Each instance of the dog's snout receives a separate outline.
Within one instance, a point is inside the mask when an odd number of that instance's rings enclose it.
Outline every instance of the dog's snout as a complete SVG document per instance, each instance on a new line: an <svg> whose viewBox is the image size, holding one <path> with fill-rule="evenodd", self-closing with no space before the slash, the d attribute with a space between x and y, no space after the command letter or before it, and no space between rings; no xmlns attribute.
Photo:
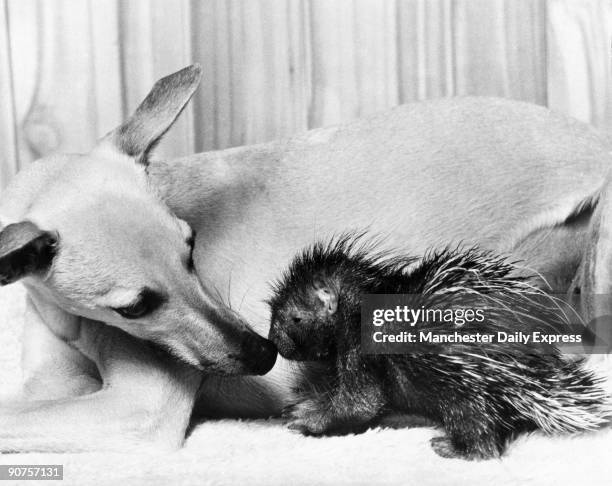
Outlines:
<svg viewBox="0 0 612 486"><path fill-rule="evenodd" d="M254 333L252 334L248 333L241 342L241 354L252 372L259 375L264 374L271 370L276 361L277 355L277 349L274 343Z"/></svg>

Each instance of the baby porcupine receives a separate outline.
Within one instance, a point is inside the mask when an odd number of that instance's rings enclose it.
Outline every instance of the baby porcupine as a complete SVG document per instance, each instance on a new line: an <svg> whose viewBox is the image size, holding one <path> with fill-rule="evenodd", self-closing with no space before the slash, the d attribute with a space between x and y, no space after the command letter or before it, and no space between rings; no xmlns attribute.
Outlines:
<svg viewBox="0 0 612 486"><path fill-rule="evenodd" d="M432 446L440 456L473 459L497 457L503 453L508 442L519 433L539 429L547 433L566 433L593 429L605 422L607 396L595 376L584 368L582 359L566 359L555 346L492 344L481 347L477 345L449 345L409 354L367 355L361 352L361 322L360 307L362 294L418 294L420 300L414 306L452 306L455 298L470 294L485 298L493 291L496 296L485 328L474 325L464 333L495 329L513 332L548 326L540 319L558 319L555 306L543 306L536 297L548 297L530 284L527 278L513 277L516 267L503 258L474 248L431 252L422 259L378 257L351 237L342 237L327 244L316 244L298 256L278 283L270 303L272 314L269 338L277 345L280 354L289 360L321 362L327 371L304 381L295 405L289 409L290 427L308 434L343 433L361 430L388 412L402 412L418 414L440 422L447 436L432 439ZM529 319L534 305L539 318Z"/></svg>

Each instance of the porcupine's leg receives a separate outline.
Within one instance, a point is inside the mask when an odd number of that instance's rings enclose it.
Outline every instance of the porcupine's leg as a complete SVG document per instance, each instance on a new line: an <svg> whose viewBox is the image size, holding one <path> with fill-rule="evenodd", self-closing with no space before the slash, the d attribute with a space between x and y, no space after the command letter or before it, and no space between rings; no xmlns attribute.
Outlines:
<svg viewBox="0 0 612 486"><path fill-rule="evenodd" d="M285 417L289 419L288 427L308 435L319 435L327 433L336 434L362 431L380 412L384 405L384 396L382 386L376 376L359 367L359 356L355 355L347 358L344 364L337 372L335 383L331 381L322 388L313 387L294 405L286 411Z"/></svg>
<svg viewBox="0 0 612 486"><path fill-rule="evenodd" d="M469 402L458 400L450 400L441 407L443 425L447 434L446 436L433 438L431 442L432 447L439 456L450 458L461 458L469 460L488 459L500 456L503 452L510 435L503 427L495 424L491 419L491 413L482 411Z"/></svg>

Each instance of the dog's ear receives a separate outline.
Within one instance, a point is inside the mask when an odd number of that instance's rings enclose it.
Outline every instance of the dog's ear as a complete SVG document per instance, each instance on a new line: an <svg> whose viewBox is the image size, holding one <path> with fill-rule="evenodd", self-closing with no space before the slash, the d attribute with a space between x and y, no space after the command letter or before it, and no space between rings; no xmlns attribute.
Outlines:
<svg viewBox="0 0 612 486"><path fill-rule="evenodd" d="M147 156L171 126L189 101L199 84L202 72L200 65L194 64L167 76L157 81L149 93L130 118L102 139L104 143L110 142L116 149L143 164L147 165Z"/></svg>
<svg viewBox="0 0 612 486"><path fill-rule="evenodd" d="M0 232L0 285L5 285L16 281L23 277L48 270L56 253L58 240L57 234L39 229L35 224L27 221L7 225Z"/></svg>

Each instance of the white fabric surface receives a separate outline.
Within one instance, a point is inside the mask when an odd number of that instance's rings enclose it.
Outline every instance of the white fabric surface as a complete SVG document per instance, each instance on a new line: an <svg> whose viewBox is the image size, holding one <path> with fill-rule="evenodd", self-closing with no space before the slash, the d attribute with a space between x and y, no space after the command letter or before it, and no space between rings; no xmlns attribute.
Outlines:
<svg viewBox="0 0 612 486"><path fill-rule="evenodd" d="M612 428L582 436L549 438L534 434L518 439L502 460L476 462L442 459L431 450L428 440L439 432L431 428L377 429L358 435L327 438L306 438L291 432L276 421L244 421L224 420L204 423L197 427L182 450L175 453L155 456L142 454L12 454L0 456L1 464L63 464L65 480L59 484L191 485L252 484L334 484L471 485L513 485L517 484L554 485L612 484ZM19 336L22 320L24 293L18 284L0 289L0 391L7 391L19 382Z"/></svg>

